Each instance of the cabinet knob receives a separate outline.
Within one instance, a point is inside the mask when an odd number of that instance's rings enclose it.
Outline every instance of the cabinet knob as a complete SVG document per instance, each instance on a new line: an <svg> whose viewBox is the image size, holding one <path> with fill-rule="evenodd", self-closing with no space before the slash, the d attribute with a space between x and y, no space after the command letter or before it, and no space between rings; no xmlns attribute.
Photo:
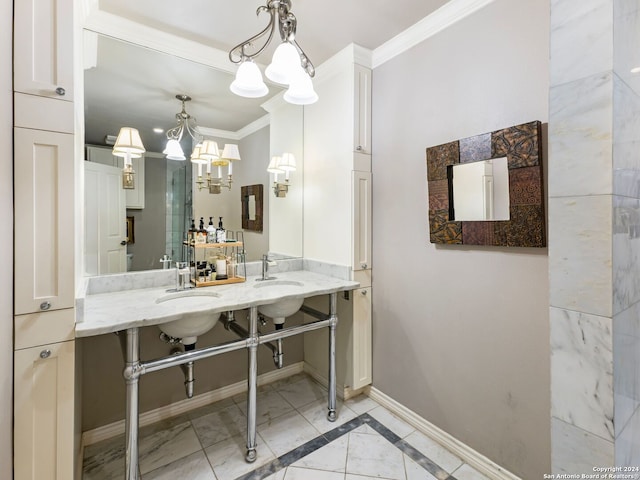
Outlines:
<svg viewBox="0 0 640 480"><path fill-rule="evenodd" d="M62 96L64 96L66 94L66 90L65 89L61 87L57 87L55 91L56 94Z"/></svg>
<svg viewBox="0 0 640 480"><path fill-rule="evenodd" d="M361 269L367 269L368 265L367 263L362 263L361 265Z"/></svg>
<svg viewBox="0 0 640 480"><path fill-rule="evenodd" d="M48 349L44 350L42 350L39 355L41 359L45 359L49 358L52 352Z"/></svg>
<svg viewBox="0 0 640 480"><path fill-rule="evenodd" d="M124 240L120 242L121 243L119 244L123 246L127 244L126 240Z"/></svg>
<svg viewBox="0 0 640 480"><path fill-rule="evenodd" d="M361 290L361 295L366 296L367 294L367 290Z"/></svg>
<svg viewBox="0 0 640 480"><path fill-rule="evenodd" d="M360 145L359 144L356 148L357 151L362 151L363 149L364 148Z"/></svg>
<svg viewBox="0 0 640 480"><path fill-rule="evenodd" d="M46 301L40 304L40 309L44 311L48 310L52 307L51 306L50 302Z"/></svg>

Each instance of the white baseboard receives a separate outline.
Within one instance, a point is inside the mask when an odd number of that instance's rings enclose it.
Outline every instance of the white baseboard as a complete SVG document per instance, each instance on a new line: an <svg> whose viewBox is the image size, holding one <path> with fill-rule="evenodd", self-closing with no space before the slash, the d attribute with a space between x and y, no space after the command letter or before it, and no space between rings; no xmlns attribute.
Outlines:
<svg viewBox="0 0 640 480"><path fill-rule="evenodd" d="M466 463L487 477L492 480L521 480L521 479L465 444L461 442L409 409L374 387L370 387L368 394L371 398L403 420L438 443L451 452L459 457Z"/></svg>
<svg viewBox="0 0 640 480"><path fill-rule="evenodd" d="M354 390L347 386L342 386L338 385L336 395L343 400L347 400L360 394L363 393L367 394L369 386L367 386ZM305 362L304 365L304 372L311 376L315 380L320 384L326 388L328 388L328 382L327 378L316 369L309 364Z"/></svg>
<svg viewBox="0 0 640 480"><path fill-rule="evenodd" d="M165 419L171 418L201 407L242 393L247 391L247 380L230 385L186 399L143 413L139 415L139 426L143 427ZM117 436L125 432L125 421L121 420L113 423L83 432L82 439L83 447ZM303 362L299 362L280 369L274 370L258 376L258 387L303 372Z"/></svg>

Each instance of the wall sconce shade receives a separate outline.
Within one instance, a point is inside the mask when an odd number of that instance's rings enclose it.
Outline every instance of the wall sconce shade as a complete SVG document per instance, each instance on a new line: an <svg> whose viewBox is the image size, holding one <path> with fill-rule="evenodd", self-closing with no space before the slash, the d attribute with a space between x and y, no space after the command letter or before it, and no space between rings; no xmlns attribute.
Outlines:
<svg viewBox="0 0 640 480"><path fill-rule="evenodd" d="M240 161L241 159L239 152L238 145L234 144L225 144L222 154L220 158L223 160L236 161Z"/></svg>
<svg viewBox="0 0 640 480"><path fill-rule="evenodd" d="M233 182L232 175L232 161L240 161L240 156L238 146L234 144L226 144L221 155L216 141L206 140L201 144L196 146L191 156L191 162L198 165L198 171L196 183L199 190L207 188L211 194L221 194L221 187L225 187L230 190ZM222 170L223 165L229 167L226 181L223 181ZM218 166L217 177L212 177L211 172L212 166ZM203 178L203 166L206 166L206 179Z"/></svg>
<svg viewBox="0 0 640 480"><path fill-rule="evenodd" d="M267 168L267 171L274 174L273 190L276 197L281 198L286 197L290 183L289 182L289 173L296 170L296 165L295 156L291 153L286 152L279 156L273 156ZM278 182L278 173L285 173L286 177L284 183Z"/></svg>
<svg viewBox="0 0 640 480"><path fill-rule="evenodd" d="M211 140L205 140L200 148L199 157L206 160L211 161L219 158L220 156L218 146L216 142Z"/></svg>
<svg viewBox="0 0 640 480"><path fill-rule="evenodd" d="M143 153L146 151L137 129L130 127L121 127L112 152L113 156L124 157L124 164L122 182L123 189L135 189L135 172L132 165L131 158L141 158Z"/></svg>
<svg viewBox="0 0 640 480"><path fill-rule="evenodd" d="M140 135L137 129L130 127L122 127L120 130L113 148L113 156L126 157L128 153L131 158L140 158L145 151L146 151L141 139Z"/></svg>

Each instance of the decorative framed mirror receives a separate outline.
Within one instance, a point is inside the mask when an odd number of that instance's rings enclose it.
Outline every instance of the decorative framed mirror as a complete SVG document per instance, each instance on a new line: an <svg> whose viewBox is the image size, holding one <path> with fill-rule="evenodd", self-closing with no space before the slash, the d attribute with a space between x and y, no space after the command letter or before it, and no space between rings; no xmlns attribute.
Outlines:
<svg viewBox="0 0 640 480"><path fill-rule="evenodd" d="M546 239L542 163L542 137L541 122L534 121L432 147L426 148L427 178L428 182L430 241L436 244L491 245L496 246L546 247Z"/></svg>
<svg viewBox="0 0 640 480"><path fill-rule="evenodd" d="M256 185L243 186L241 187L242 215L242 229L258 232L263 232L263 184L254 184Z"/></svg>

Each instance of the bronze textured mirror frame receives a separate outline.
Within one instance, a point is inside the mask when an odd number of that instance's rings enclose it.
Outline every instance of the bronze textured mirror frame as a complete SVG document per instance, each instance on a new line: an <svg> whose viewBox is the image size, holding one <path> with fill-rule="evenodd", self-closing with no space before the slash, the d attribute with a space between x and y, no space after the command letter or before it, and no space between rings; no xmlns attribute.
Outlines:
<svg viewBox="0 0 640 480"><path fill-rule="evenodd" d="M546 239L542 163L542 128L539 120L488 133L426 148L427 179L428 183L430 243L438 244L488 245L497 246L546 247ZM507 157L509 176L509 203L510 221L449 221L449 201L450 195L447 168L460 163L468 163L499 157Z"/></svg>
<svg viewBox="0 0 640 480"><path fill-rule="evenodd" d="M258 232L263 232L263 184L254 184L256 185L244 186L241 187L242 215L242 229Z"/></svg>

